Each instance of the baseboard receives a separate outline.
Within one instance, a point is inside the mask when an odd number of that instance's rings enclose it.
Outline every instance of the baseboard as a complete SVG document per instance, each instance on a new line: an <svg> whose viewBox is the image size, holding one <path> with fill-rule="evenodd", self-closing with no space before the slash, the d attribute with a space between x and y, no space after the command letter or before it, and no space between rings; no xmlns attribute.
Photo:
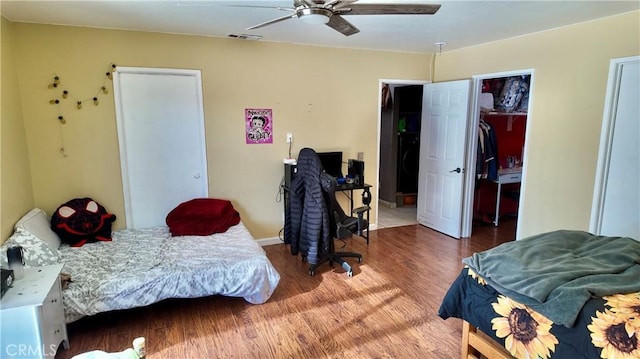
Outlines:
<svg viewBox="0 0 640 359"><path fill-rule="evenodd" d="M255 240L262 246L264 246L278 244L283 244L284 242L278 237L272 237L270 238L266 238Z"/></svg>
<svg viewBox="0 0 640 359"><path fill-rule="evenodd" d="M264 238L255 240L262 246L265 246L277 244L281 244L285 243L278 237L272 237L268 238ZM370 224L369 229L371 231L373 231L377 229L377 224L373 223L375 224Z"/></svg>
<svg viewBox="0 0 640 359"><path fill-rule="evenodd" d="M390 202L380 199L378 201L379 204L388 208L395 208L397 207L397 203L395 202Z"/></svg>

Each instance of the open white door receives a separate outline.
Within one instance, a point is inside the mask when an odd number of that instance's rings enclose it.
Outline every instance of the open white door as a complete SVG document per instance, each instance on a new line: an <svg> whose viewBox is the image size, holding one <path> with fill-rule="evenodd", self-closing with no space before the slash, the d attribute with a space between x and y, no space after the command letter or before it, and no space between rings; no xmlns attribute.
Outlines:
<svg viewBox="0 0 640 359"><path fill-rule="evenodd" d="M469 108L470 88L470 79L450 82L428 84L424 85L422 116L417 215L419 223L455 238L460 238L463 197L465 146Z"/></svg>

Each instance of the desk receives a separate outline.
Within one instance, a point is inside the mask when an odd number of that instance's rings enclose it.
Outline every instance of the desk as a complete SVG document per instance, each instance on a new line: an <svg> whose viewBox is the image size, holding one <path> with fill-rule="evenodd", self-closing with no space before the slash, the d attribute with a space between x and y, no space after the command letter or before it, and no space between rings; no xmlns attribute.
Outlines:
<svg viewBox="0 0 640 359"><path fill-rule="evenodd" d="M338 184L336 187L336 192L340 191L346 195L349 199L350 203L350 212L349 216L353 216L354 205L353 194L353 190L363 190L363 196L367 195L366 196L367 200L363 200L363 205L369 206L372 198L370 192L371 185L365 183L363 184L348 184ZM366 210L366 216L367 226L361 231L364 233L358 233L366 239L366 243L369 243L370 210Z"/></svg>
<svg viewBox="0 0 640 359"><path fill-rule="evenodd" d="M354 206L353 199L353 190L363 190L370 202L371 196L370 189L373 185L365 184L367 183L358 185L354 184L345 184L340 185L339 183L336 187L336 191L344 192L350 201L350 213L353 213ZM369 203L364 203L365 205L369 205ZM346 192L350 192L347 196Z"/></svg>
<svg viewBox="0 0 640 359"><path fill-rule="evenodd" d="M353 191L358 190L362 190L364 196L365 192L369 202L370 203L362 203L365 205L370 206L371 197L370 188L373 186L369 184L348 184L336 185L336 192L341 192L345 194L348 198L350 203L350 212L349 216L353 216L354 204ZM284 201L285 213L286 215L289 204L289 197L288 193L289 189L287 185L283 183L282 188L284 195ZM366 243L369 244L369 233L370 217L369 210L366 210L366 217L367 225L362 234L367 233L362 236L366 239Z"/></svg>
<svg viewBox="0 0 640 359"><path fill-rule="evenodd" d="M497 184L496 208L495 212L494 225L498 227L499 215L499 211L501 195L501 190L502 184L519 183L521 182L522 172L522 167L514 167L516 168L500 169L498 172L498 178L492 181Z"/></svg>

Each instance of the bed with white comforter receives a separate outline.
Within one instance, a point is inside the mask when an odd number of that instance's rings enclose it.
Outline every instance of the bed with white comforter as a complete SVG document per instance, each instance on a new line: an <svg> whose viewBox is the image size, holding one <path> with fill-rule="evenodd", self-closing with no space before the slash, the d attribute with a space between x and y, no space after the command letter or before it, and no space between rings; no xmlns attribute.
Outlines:
<svg viewBox="0 0 640 359"><path fill-rule="evenodd" d="M64 263L63 272L70 274L72 282L63 292L65 318L68 323L101 312L145 306L169 298L187 298L220 295L243 298L250 303L259 304L268 300L279 282L280 276L267 257L264 251L241 222L222 233L205 236L186 236L172 237L167 227L157 227L146 229L127 229L113 231L111 242L99 242L86 244L81 247L71 247L63 244L59 249L60 261Z"/></svg>
<svg viewBox="0 0 640 359"><path fill-rule="evenodd" d="M14 226L14 232L0 247L0 266L7 268L7 249L13 246L21 246L23 251L23 263L28 267L41 267L64 263L62 273L70 275L71 281L63 291L65 318L67 323L102 312L141 307L169 298L187 298L217 295L243 298L250 303L261 304L269 300L281 277L267 257L265 252L241 221L226 228L226 232L203 236L172 236L167 226L144 229L125 229L112 231L112 241L102 241L87 243L80 247L71 247L67 244L62 244L58 235L51 230L51 224L44 210L34 208L22 217Z"/></svg>

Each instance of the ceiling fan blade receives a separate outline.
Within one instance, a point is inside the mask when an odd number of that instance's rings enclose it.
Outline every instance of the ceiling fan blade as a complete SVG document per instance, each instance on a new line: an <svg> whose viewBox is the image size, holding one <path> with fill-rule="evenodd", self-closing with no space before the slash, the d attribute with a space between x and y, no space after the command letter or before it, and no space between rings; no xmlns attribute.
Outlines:
<svg viewBox="0 0 640 359"><path fill-rule="evenodd" d="M285 7L263 6L251 5L223 5L226 7L248 8L265 9L274 9L278 10L283 11L295 12L295 8Z"/></svg>
<svg viewBox="0 0 640 359"><path fill-rule="evenodd" d="M194 1L187 1L185 2L181 2L176 4L177 7L227 7L246 8L269 9L274 9L288 11L295 11L295 8L285 7L270 6L254 5L249 5L227 4L219 4L206 2Z"/></svg>
<svg viewBox="0 0 640 359"><path fill-rule="evenodd" d="M353 25L338 14L334 14L326 25L341 33L346 36L349 36L358 33L360 30Z"/></svg>
<svg viewBox="0 0 640 359"><path fill-rule="evenodd" d="M247 30L251 30L264 27L273 24L292 18L296 18L297 16L295 13L294 14L288 15L278 18L262 23L247 28Z"/></svg>
<svg viewBox="0 0 640 359"><path fill-rule="evenodd" d="M294 2L294 5L297 7L301 5L306 5L306 7L317 7L317 4L312 0L299 0Z"/></svg>
<svg viewBox="0 0 640 359"><path fill-rule="evenodd" d="M325 3L324 7L332 6L333 10L338 10L346 7L358 1L359 0L332 0L327 3Z"/></svg>
<svg viewBox="0 0 640 359"><path fill-rule="evenodd" d="M339 8L340 14L345 15L431 15L436 13L439 9L441 5L437 4L429 5L431 4L361 4L353 4L345 8Z"/></svg>

